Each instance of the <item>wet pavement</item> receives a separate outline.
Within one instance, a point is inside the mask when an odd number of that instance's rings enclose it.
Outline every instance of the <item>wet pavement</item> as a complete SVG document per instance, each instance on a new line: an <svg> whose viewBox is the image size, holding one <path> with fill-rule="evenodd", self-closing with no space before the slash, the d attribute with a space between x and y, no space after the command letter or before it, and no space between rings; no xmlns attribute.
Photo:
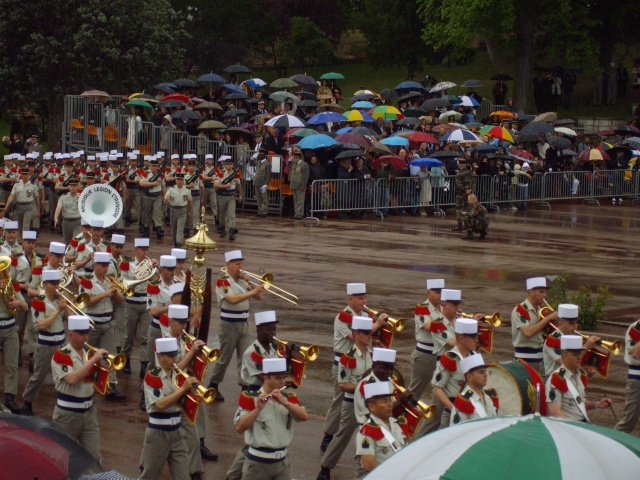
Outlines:
<svg viewBox="0 0 640 480"><path fill-rule="evenodd" d="M294 479L314 479L320 467L323 417L331 397L331 353L334 315L346 304L345 283L367 282L369 307L408 319L406 330L396 335L393 347L398 350L399 368L406 378L410 377L409 356L415 345L412 322L414 305L424 300L425 278L445 278L447 287L462 289L464 312L500 312L506 321L496 332L494 353L487 358L495 362L512 360L509 318L512 308L526 297L525 279L534 276L570 274L569 287L607 285L615 296L608 305L609 320L623 325L606 325L600 328L610 338L620 338L628 324L640 316L634 279L640 250L637 246L640 211L626 201L623 206L566 204L553 204L552 210L529 208L526 212L492 213L487 240L467 242L449 228L456 222L451 212L447 217L391 216L384 218L308 220L300 221L276 217L260 220L249 214L239 214L237 241L221 240L214 231L209 234L218 244L218 252L205 254L215 276L224 264L224 251L242 248L245 268L253 273L273 272L276 285L297 294L301 301L297 307L266 293L261 302L252 302L251 311L275 309L278 315L278 338L304 344L317 344L322 350L317 362L308 363L305 382L297 394L312 416L306 424L296 426L295 440L289 450ZM138 462L142 447L147 415L139 410L140 385L136 349L133 356L134 376L119 374L120 388L129 400L118 405L97 397L104 466L135 478L139 473ZM208 419L207 445L220 456L220 461L205 463L205 478L223 478L243 440L235 432L232 421L239 391L235 369L230 367L220 389L227 401L204 406ZM622 355L612 359L609 379L593 378L587 391L590 397L612 396L616 415L623 413L626 370ZM55 393L50 376L33 406L37 415L52 416ZM353 479L353 445L344 455L331 477L340 480ZM152 239L151 257L168 254L173 244L167 236L162 240ZM610 426L616 423L611 411L599 410L591 416L594 423ZM214 306L209 345L217 347L217 310ZM43 253L54 236L44 230L36 248ZM132 252L133 238L139 236L134 226L127 228L126 254ZM29 373L25 367L20 368L20 393L25 387Z"/></svg>

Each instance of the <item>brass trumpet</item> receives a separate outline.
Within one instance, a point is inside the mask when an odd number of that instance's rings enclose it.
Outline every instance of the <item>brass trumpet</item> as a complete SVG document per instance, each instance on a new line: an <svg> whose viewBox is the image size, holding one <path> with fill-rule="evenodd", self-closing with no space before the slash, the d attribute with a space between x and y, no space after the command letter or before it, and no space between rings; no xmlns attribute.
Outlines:
<svg viewBox="0 0 640 480"><path fill-rule="evenodd" d="M124 354L120 353L115 355L109 354L103 355L104 360L109 364L109 368L112 368L117 371L123 369L126 363L126 358ZM98 349L86 343L84 345L89 349L86 353L86 360L88 361Z"/></svg>
<svg viewBox="0 0 640 480"><path fill-rule="evenodd" d="M198 395L199 399L206 403L210 403L214 401L216 396L216 388L211 388L207 389L207 388L199 384L192 389L192 392L197 395ZM183 371L174 363L174 369L178 375L182 376L186 380L190 376ZM181 388L177 381L177 376L174 383L177 388Z"/></svg>
<svg viewBox="0 0 640 480"><path fill-rule="evenodd" d="M616 355L620 354L622 350L623 346L622 342L619 340L612 341L600 340L595 344L607 350L612 354ZM578 331L574 331L574 334L581 336L583 339L587 340L590 336ZM559 329L556 325L551 323L550 324L554 331Z"/></svg>
<svg viewBox="0 0 640 480"><path fill-rule="evenodd" d="M202 351L207 358L210 363L215 362L219 358L220 352L218 349L212 349L204 345L202 347ZM192 344L198 339L192 335L190 335L187 331L183 329L183 333Z"/></svg>
<svg viewBox="0 0 640 480"><path fill-rule="evenodd" d="M436 409L435 405L429 405L422 401L417 399L412 396L409 401L413 405L420 410L425 419L430 419L434 414ZM390 377L391 380L397 390L401 393L407 390L396 381L395 377Z"/></svg>
<svg viewBox="0 0 640 480"><path fill-rule="evenodd" d="M312 362L316 360L319 354L319 348L315 345L306 346L302 346L294 344L292 349L299 352L307 359ZM275 341L280 345L286 348L289 344L289 342L279 339L275 337L272 337L274 341Z"/></svg>
<svg viewBox="0 0 640 480"><path fill-rule="evenodd" d="M485 315L483 316L482 321L486 322L490 324L494 327L499 327L502 322L502 318L500 313L496 311L491 316ZM462 318L474 318L474 314L469 314L461 312L457 315Z"/></svg>
<svg viewBox="0 0 640 480"><path fill-rule="evenodd" d="M538 317L538 321L540 321L544 318L548 316L555 311L548 303L545 298L545 300L543 300L543 305L539 312Z"/></svg>
<svg viewBox="0 0 640 480"><path fill-rule="evenodd" d="M299 300L296 295L281 288L276 286L273 282L274 277L273 274L268 272L263 274L262 276L249 272L245 270L241 270L241 273L257 280L262 283L266 291L283 299L293 304L297 305ZM224 273L229 273L226 266L219 269ZM259 285L255 282L249 281L247 282L253 285ZM272 290L274 289L283 293L278 293Z"/></svg>
<svg viewBox="0 0 640 480"><path fill-rule="evenodd" d="M397 319L389 316L385 321L397 332L399 332L403 330L405 326L404 320L401 318ZM363 308L367 312L373 315L377 315L380 313L377 311L372 309L365 305Z"/></svg>

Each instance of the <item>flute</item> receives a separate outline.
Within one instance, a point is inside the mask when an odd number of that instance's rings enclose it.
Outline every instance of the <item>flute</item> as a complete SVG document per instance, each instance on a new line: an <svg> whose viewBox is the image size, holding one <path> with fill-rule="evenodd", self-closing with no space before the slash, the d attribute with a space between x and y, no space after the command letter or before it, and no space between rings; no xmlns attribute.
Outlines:
<svg viewBox="0 0 640 480"><path fill-rule="evenodd" d="M262 401L267 401L272 397L272 393L271 393L266 396L262 398ZM278 390L280 392L289 387L286 385L282 387Z"/></svg>

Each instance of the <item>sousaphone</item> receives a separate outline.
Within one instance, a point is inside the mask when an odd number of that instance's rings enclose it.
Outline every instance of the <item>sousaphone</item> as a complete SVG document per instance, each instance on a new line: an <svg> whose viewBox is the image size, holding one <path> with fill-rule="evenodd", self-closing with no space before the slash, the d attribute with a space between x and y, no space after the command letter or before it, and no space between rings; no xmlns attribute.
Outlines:
<svg viewBox="0 0 640 480"><path fill-rule="evenodd" d="M109 227L117 222L123 212L123 200L118 191L112 187L106 184L95 184L86 188L79 194L78 207L81 217L89 223L93 220L102 220L105 228Z"/></svg>

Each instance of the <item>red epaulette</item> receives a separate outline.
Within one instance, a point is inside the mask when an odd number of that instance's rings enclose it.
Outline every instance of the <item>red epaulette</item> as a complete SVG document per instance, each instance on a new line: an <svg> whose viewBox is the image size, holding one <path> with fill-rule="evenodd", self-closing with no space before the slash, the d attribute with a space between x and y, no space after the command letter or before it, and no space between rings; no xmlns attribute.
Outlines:
<svg viewBox="0 0 640 480"><path fill-rule="evenodd" d="M21 291L21 287L19 282L13 282L13 287L15 292L19 292Z"/></svg>
<svg viewBox="0 0 640 480"><path fill-rule="evenodd" d="M171 172L171 168L170 167L166 167L165 170L168 174L169 173Z"/></svg>
<svg viewBox="0 0 640 480"><path fill-rule="evenodd" d="M182 173L182 170L179 166L176 170L176 173Z"/></svg>
<svg viewBox="0 0 640 480"><path fill-rule="evenodd" d="M129 262L127 261L121 261L119 267L121 271L129 271Z"/></svg>
<svg viewBox="0 0 640 480"><path fill-rule="evenodd" d="M468 415L474 414L475 408L469 399L465 398L462 394L458 394L454 401L454 407L459 411Z"/></svg>
<svg viewBox="0 0 640 480"><path fill-rule="evenodd" d="M430 323L429 329L431 333L441 333L447 330L447 328L443 321L437 320L435 320Z"/></svg>
<svg viewBox="0 0 640 480"><path fill-rule="evenodd" d="M160 324L167 327L169 326L169 318L167 314L165 313L160 316L159 321Z"/></svg>
<svg viewBox="0 0 640 480"><path fill-rule="evenodd" d="M293 404L300 405L301 405L299 400L297 396L294 392L286 392L285 395L287 399L288 402Z"/></svg>
<svg viewBox="0 0 640 480"><path fill-rule="evenodd" d="M93 288L93 284L91 280L85 276L83 276L80 280L80 285L84 288L88 290L89 290Z"/></svg>
<svg viewBox="0 0 640 480"><path fill-rule="evenodd" d="M225 286L229 287L230 285L229 281L225 279L219 278L216 285L217 287L221 287Z"/></svg>
<svg viewBox="0 0 640 480"><path fill-rule="evenodd" d="M147 288L147 294L156 295L160 293L160 289L159 284L155 284L155 285L150 282L149 281Z"/></svg>
<svg viewBox="0 0 640 480"><path fill-rule="evenodd" d="M451 357L448 351L447 353L446 353L440 357L440 362L445 369L450 371L453 372L457 371L457 363L455 359L456 358Z"/></svg>
<svg viewBox="0 0 640 480"><path fill-rule="evenodd" d="M636 324L636 325L631 327L629 331L629 335L632 340L636 342L640 342L640 329L636 328L636 327L640 326L640 324Z"/></svg>
<svg viewBox="0 0 640 480"><path fill-rule="evenodd" d="M224 175L221 171L217 171L215 172L216 174L219 178L223 178L224 176Z"/></svg>
<svg viewBox="0 0 640 480"><path fill-rule="evenodd" d="M14 267L18 265L18 258L13 256L11 256L11 266L15 266Z"/></svg>
<svg viewBox="0 0 640 480"><path fill-rule="evenodd" d="M78 189L77 192L78 196L79 195L83 192L83 189Z"/></svg>
<svg viewBox="0 0 640 480"><path fill-rule="evenodd" d="M202 180L203 180L203 176L204 178L203 174L200 174L199 179Z"/></svg>
<svg viewBox="0 0 640 480"><path fill-rule="evenodd" d="M53 361L61 365L73 366L73 360L69 354L64 353L60 350L56 350L56 351L53 356Z"/></svg>
<svg viewBox="0 0 640 480"><path fill-rule="evenodd" d="M47 253L47 257L46 255L42 260L42 266L48 265L49 261L49 257Z"/></svg>
<svg viewBox="0 0 640 480"><path fill-rule="evenodd" d="M49 167L48 172L49 173L54 173L55 171L53 167Z"/></svg>
<svg viewBox="0 0 640 480"><path fill-rule="evenodd" d="M32 308L33 308L37 311L41 312L45 312L46 311L46 307L45 303L37 298L34 298L31 303Z"/></svg>
<svg viewBox="0 0 640 480"><path fill-rule="evenodd" d="M255 397L253 396L247 395L247 392L243 391L240 395L238 405L239 403L239 407L245 410L252 411L256 408L255 403Z"/></svg>
<svg viewBox="0 0 640 480"><path fill-rule="evenodd" d="M40 176L38 176L37 180L41 182L42 181L42 177Z"/></svg>
<svg viewBox="0 0 640 480"><path fill-rule="evenodd" d="M81 168L80 171L81 174L86 174L87 172L85 168Z"/></svg>
<svg viewBox="0 0 640 480"><path fill-rule="evenodd" d="M146 384L155 389L155 388L160 389L163 387L163 382L161 378L152 374L151 371L148 371L145 376L144 380Z"/></svg>
<svg viewBox="0 0 640 480"><path fill-rule="evenodd" d="M341 356L340 360L340 364L347 368L353 369L356 367L357 363L355 356L352 357L347 354L349 353L345 353Z"/></svg>
<svg viewBox="0 0 640 480"><path fill-rule="evenodd" d="M555 372L552 374L551 381L551 385L558 389L562 392L565 393L568 391L568 387L566 379L562 376L561 376L559 372Z"/></svg>
<svg viewBox="0 0 640 480"><path fill-rule="evenodd" d="M78 244L78 240L74 238L72 238L69 243L69 245L73 247L73 248L77 248L79 243Z"/></svg>
<svg viewBox="0 0 640 480"><path fill-rule="evenodd" d="M524 318L529 321L530 321L530 316L529 312L522 304L518 304L517 308L516 306L516 311Z"/></svg>
<svg viewBox="0 0 640 480"><path fill-rule="evenodd" d="M147 178L147 174L144 170L140 169L138 169L137 172L139 175L145 178Z"/></svg>
<svg viewBox="0 0 640 480"><path fill-rule="evenodd" d="M78 245L77 250L78 253L84 251L86 247L86 244L83 243Z"/></svg>
<svg viewBox="0 0 640 480"><path fill-rule="evenodd" d="M417 304L415 309L414 314L417 315L423 316L430 315L430 311L428 307L429 306Z"/></svg>
<svg viewBox="0 0 640 480"><path fill-rule="evenodd" d="M255 350L251 352L250 358L257 364L258 364L262 365L263 359L263 357Z"/></svg>
<svg viewBox="0 0 640 480"><path fill-rule="evenodd" d="M12 173L17 173L17 168L13 167L10 169L11 174Z"/></svg>
<svg viewBox="0 0 640 480"><path fill-rule="evenodd" d="M360 433L365 436L372 438L374 440L379 441L384 438L384 433L379 425L372 425L367 421L360 429Z"/></svg>
<svg viewBox="0 0 640 480"><path fill-rule="evenodd" d="M338 320L349 325L353 324L352 323L352 316L350 313L346 312L344 310L340 312L338 316Z"/></svg>
<svg viewBox="0 0 640 480"><path fill-rule="evenodd" d="M545 345L551 348L556 349L561 348L561 343L560 338L556 338L552 335L548 335L545 341Z"/></svg>
<svg viewBox="0 0 640 480"><path fill-rule="evenodd" d="M34 275L41 275L42 273L43 267L41 266L36 266L38 267L34 267L31 272L33 276Z"/></svg>
<svg viewBox="0 0 640 480"><path fill-rule="evenodd" d="M496 410L499 410L499 398L495 389L491 388L491 389L484 390L485 394L487 394L491 399L493 403Z"/></svg>
<svg viewBox="0 0 640 480"><path fill-rule="evenodd" d="M107 253L111 253L112 252L111 247L111 245L107 245L106 249Z"/></svg>
<svg viewBox="0 0 640 480"><path fill-rule="evenodd" d="M59 182L63 183L65 180L63 176L60 176L58 180L58 182Z"/></svg>
<svg viewBox="0 0 640 480"><path fill-rule="evenodd" d="M55 168L54 171L55 173L59 174L61 173L61 169L58 167L59 168Z"/></svg>

